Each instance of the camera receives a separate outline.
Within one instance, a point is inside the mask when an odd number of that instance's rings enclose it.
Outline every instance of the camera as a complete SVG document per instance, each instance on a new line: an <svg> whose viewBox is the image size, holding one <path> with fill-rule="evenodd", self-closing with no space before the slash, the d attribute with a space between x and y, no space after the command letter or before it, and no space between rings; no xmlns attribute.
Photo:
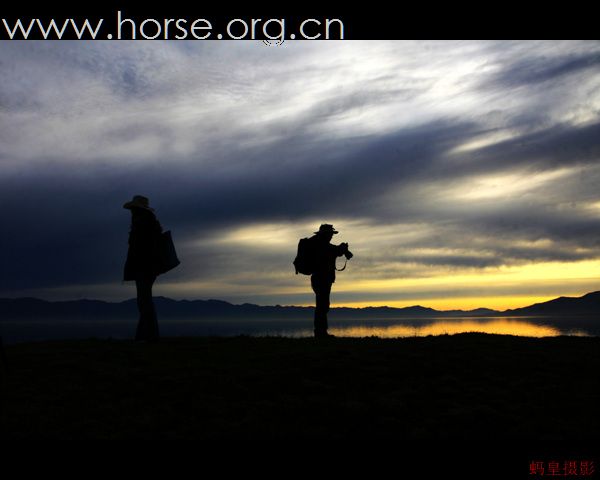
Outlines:
<svg viewBox="0 0 600 480"><path fill-rule="evenodd" d="M351 259L353 256L353 254L349 251L348 247L348 243L345 242L340 245L342 246L344 250L344 254L347 260Z"/></svg>

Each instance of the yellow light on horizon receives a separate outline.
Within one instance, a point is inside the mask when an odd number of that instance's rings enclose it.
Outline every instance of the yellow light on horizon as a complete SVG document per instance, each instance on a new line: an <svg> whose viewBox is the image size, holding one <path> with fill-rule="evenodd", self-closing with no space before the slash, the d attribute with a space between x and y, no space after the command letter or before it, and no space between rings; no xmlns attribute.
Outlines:
<svg viewBox="0 0 600 480"><path fill-rule="evenodd" d="M513 266L503 266L492 269L456 272L449 271L445 274L441 274L432 277L393 279L378 279L350 282L340 282L337 291L394 291L406 286L463 285L474 285L478 286L487 285L523 285L530 281L544 282L550 280L563 280L600 279L600 260L589 260L578 262L551 262Z"/></svg>
<svg viewBox="0 0 600 480"><path fill-rule="evenodd" d="M471 310L479 308L486 308L501 311L517 308L524 307L554 299L556 295L548 296L492 296L423 299L395 301L353 302L336 303L332 297L332 307L339 307L360 308L373 307L382 307L386 306L394 308L403 308L417 305L442 311L451 310Z"/></svg>

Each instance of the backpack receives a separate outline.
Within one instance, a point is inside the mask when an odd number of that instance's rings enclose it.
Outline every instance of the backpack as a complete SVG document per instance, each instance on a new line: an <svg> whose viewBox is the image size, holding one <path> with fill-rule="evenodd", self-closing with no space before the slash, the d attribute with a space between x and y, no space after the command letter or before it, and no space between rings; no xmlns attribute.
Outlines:
<svg viewBox="0 0 600 480"><path fill-rule="evenodd" d="M297 255L293 263L295 267L296 274L301 273L305 275L313 275L316 265L316 236L313 237L300 239L298 246Z"/></svg>

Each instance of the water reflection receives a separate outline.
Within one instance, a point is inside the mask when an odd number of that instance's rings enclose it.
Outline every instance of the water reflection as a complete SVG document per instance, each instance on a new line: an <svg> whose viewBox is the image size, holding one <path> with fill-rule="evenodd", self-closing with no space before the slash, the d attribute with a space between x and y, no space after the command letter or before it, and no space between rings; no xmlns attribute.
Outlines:
<svg viewBox="0 0 600 480"><path fill-rule="evenodd" d="M337 336L350 337L358 337L375 336L383 338L392 338L435 335L454 334L470 332L478 332L492 334L499 334L534 337L543 337L564 335L589 336L586 332L576 329L565 331L554 326L507 318L480 318L476 319L440 319L432 323L422 325L412 324L372 325L338 326L330 329L331 333Z"/></svg>
<svg viewBox="0 0 600 480"><path fill-rule="evenodd" d="M366 337L395 338L477 332L534 337L542 337L563 335L586 336L600 336L600 321L595 317L520 317L494 318L488 317L462 318L377 319L335 318L330 323L330 333L340 337ZM137 318L102 320L83 319L63 321L55 319L0 320L0 332L5 344L34 341L91 338L132 339L135 332ZM277 319L258 319L236 318L223 319L207 318L163 318L160 324L161 335L166 337L189 336L235 336L240 335L259 336L309 337L313 335L311 318Z"/></svg>

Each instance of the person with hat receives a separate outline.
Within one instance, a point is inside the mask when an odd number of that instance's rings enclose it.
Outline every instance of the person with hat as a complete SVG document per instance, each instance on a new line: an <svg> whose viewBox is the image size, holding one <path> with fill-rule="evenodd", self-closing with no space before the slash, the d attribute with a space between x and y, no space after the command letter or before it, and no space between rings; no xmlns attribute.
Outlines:
<svg viewBox="0 0 600 480"><path fill-rule="evenodd" d="M160 259L159 255L162 227L156 217L154 211L149 205L149 199L141 195L135 195L132 200L125 203L122 207L131 211L131 229L129 235L129 246L124 269L124 281L134 280L136 284L139 319L135 336L135 341L158 341L159 333L157 317L152 296L152 287L160 270Z"/></svg>
<svg viewBox="0 0 600 480"><path fill-rule="evenodd" d="M339 245L333 245L330 242L334 234L338 234L331 224L322 224L312 239L314 242L314 268L311 278L311 285L316 297L316 305L314 319L314 334L316 338L333 337L328 332L328 326L327 315L330 305L330 294L332 285L335 281L336 273L336 258L345 255L348 260L354 255L348 250L348 243L342 243Z"/></svg>

